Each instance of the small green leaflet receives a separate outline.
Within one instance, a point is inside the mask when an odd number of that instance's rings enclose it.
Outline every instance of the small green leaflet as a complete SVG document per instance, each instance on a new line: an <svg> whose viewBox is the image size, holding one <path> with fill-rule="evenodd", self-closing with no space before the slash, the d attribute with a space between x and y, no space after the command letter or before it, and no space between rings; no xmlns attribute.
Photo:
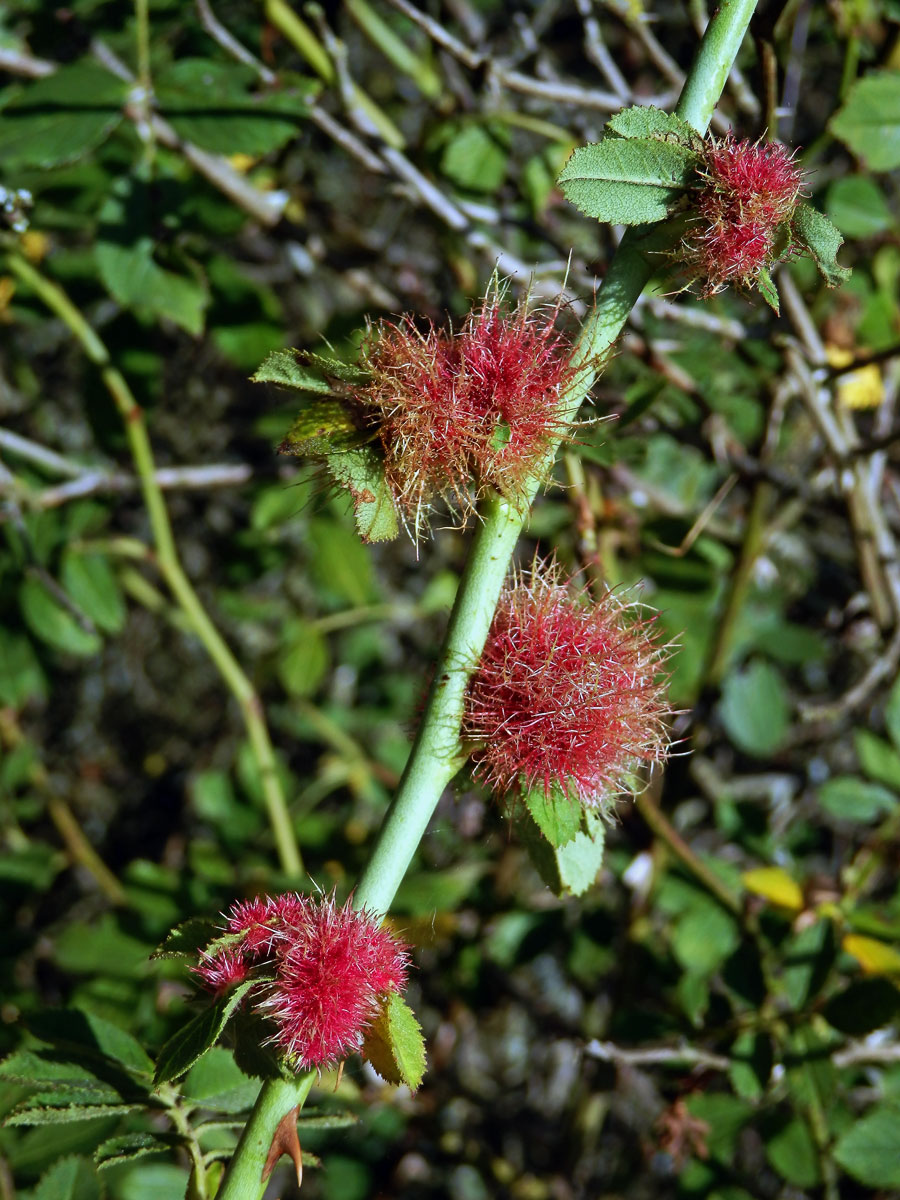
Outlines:
<svg viewBox="0 0 900 1200"><path fill-rule="evenodd" d="M171 1153L172 1148L183 1144L183 1140L179 1135L164 1132L156 1133L137 1132L109 1138L94 1151L94 1162L99 1170L133 1161L150 1154L163 1152Z"/></svg>
<svg viewBox="0 0 900 1200"><path fill-rule="evenodd" d="M326 464L335 481L349 491L355 508L357 531L364 542L391 540L399 534L399 518L392 494L385 478L383 458L373 445L363 445L351 448L333 450L326 455Z"/></svg>
<svg viewBox="0 0 900 1200"><path fill-rule="evenodd" d="M792 227L798 242L813 258L828 287L836 287L846 281L851 274L850 270L839 265L836 260L836 255L844 239L828 218L808 203L802 202L797 205L792 220Z"/></svg>
<svg viewBox="0 0 900 1200"><path fill-rule="evenodd" d="M633 106L614 115L606 124L606 130L623 138L632 139L648 139L669 140L679 143L686 148L692 148L703 141L699 134L685 121L673 114L652 106Z"/></svg>
<svg viewBox="0 0 900 1200"><path fill-rule="evenodd" d="M173 1036L162 1048L158 1058L154 1082L156 1086L174 1080L189 1070L215 1043L230 1018L250 989L256 985L257 980L247 980L206 1008Z"/></svg>
<svg viewBox="0 0 900 1200"><path fill-rule="evenodd" d="M164 940L150 956L151 960L171 958L193 958L213 940L220 929L214 922L206 918L194 917L187 920L174 927Z"/></svg>
<svg viewBox="0 0 900 1200"><path fill-rule="evenodd" d="M387 1083L404 1084L414 1091L420 1084L426 1068L426 1053L421 1028L411 1010L401 997L393 993L387 998L381 1012L365 1035L362 1053L376 1071Z"/></svg>
<svg viewBox="0 0 900 1200"><path fill-rule="evenodd" d="M760 292L767 304L773 309L777 315L780 311L780 302L776 286L768 270L762 268L757 277L757 285Z"/></svg>
<svg viewBox="0 0 900 1200"><path fill-rule="evenodd" d="M31 1104L27 1103L12 1110L4 1119L3 1124L10 1126L33 1126L65 1124L104 1117L115 1117L134 1111L139 1111L145 1106L141 1103L98 1105L67 1104L58 1106Z"/></svg>
<svg viewBox="0 0 900 1200"><path fill-rule="evenodd" d="M577 799L562 792L559 787L551 787L549 792L542 787L538 786L530 789L523 795L523 801L535 823L543 835L554 848L562 847L573 840L581 828L581 808Z"/></svg>
<svg viewBox="0 0 900 1200"><path fill-rule="evenodd" d="M328 456L334 448L353 448L353 443L359 441L359 434L351 415L341 400L317 396L306 400L285 439L279 447L279 452L299 455Z"/></svg>
<svg viewBox="0 0 900 1200"><path fill-rule="evenodd" d="M269 382L300 390L329 395L333 392L332 386L315 372L300 364L298 360L301 352L294 349L283 349L270 352L263 362L251 378L251 382Z"/></svg>
<svg viewBox="0 0 900 1200"><path fill-rule="evenodd" d="M579 811L579 828L573 837L564 844L553 846L541 832L538 824L529 817L522 823L521 836L535 867L543 880L554 893L560 896L581 896L592 887L602 866L605 841L605 824L601 813L592 811Z"/></svg>
<svg viewBox="0 0 900 1200"><path fill-rule="evenodd" d="M567 199L586 215L611 224L637 225L661 221L668 216L690 184L697 160L695 153L681 144L665 142L654 138L625 138L613 136L575 150L558 178L558 182Z"/></svg>

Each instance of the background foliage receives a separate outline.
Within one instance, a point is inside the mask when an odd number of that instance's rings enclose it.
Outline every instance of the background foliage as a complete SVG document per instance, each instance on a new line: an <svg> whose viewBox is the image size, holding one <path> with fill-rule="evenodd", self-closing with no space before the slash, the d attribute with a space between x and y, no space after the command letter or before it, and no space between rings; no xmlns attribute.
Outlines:
<svg viewBox="0 0 900 1200"><path fill-rule="evenodd" d="M286 344L353 358L367 318L406 310L458 319L499 266L555 296L571 250L572 324L611 252L612 235L565 204L553 181L574 145L595 139L609 113L640 98L671 106L705 18L702 4L431 4L458 44L442 49L401 11L352 3L306 12L300 30L280 4L75 1L64 10L22 0L5 8L0 29L0 183L31 192L27 231L5 234L1 287L0 793L2 800L3 995L0 1196L180 1199L197 1155L226 1153L256 1087L219 1048L143 1112L153 1054L195 1011L182 963L148 957L174 923L292 883L278 868L246 694L209 654L154 537L129 453L128 390L143 408L183 567L264 704L282 786L312 880L345 895L362 864L396 782L467 542L464 532L442 528L417 553L406 540L364 548L345 505L305 465L273 453L294 415L289 394L247 380L267 353ZM559 900L547 889L502 813L465 779L445 798L395 906L397 923L418 946L412 1001L428 1037L430 1073L416 1098L383 1087L357 1063L316 1090L320 1106L302 1141L325 1162L304 1181L304 1196L546 1200L601 1196L835 1197L900 1191L899 896L900 752L898 503L894 417L900 264L895 167L900 166L899 9L881 0L812 3L763 4L720 109L749 137L771 128L800 149L811 198L842 230L851 282L828 293L807 261L780 271L782 317L738 297L650 296L636 312L619 354L594 391L598 415L560 459L558 487L539 499L520 558L552 551L599 584L640 582L679 647L671 662L681 752L610 831L602 872ZM76 315L48 307L41 278L63 287ZM218 21L256 58L236 62Z"/></svg>

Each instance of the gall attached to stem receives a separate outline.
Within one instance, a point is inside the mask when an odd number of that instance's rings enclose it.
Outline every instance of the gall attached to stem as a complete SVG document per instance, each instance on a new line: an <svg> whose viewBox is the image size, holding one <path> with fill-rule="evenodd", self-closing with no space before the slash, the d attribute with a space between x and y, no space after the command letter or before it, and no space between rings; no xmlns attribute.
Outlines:
<svg viewBox="0 0 900 1200"><path fill-rule="evenodd" d="M666 706L660 669L666 653L657 638L654 620L642 617L617 592L609 592L596 604L586 593L563 582L556 565L536 565L531 572L517 575L501 596L479 666L468 688L463 733L478 746L474 754L475 774L498 794L542 788L547 793L556 788L590 809L604 807L633 785L633 771L643 763L662 760L667 753Z"/></svg>
<svg viewBox="0 0 900 1200"><path fill-rule="evenodd" d="M545 313L523 303L510 312L504 308L502 295L495 292L470 313L459 330L444 332L430 325L420 330L409 317L372 327L363 348L362 365L371 372L371 381L356 390L354 398L372 418L384 453L387 480L400 511L416 535L424 528L431 507L442 498L466 517L479 496L492 488L515 503L563 430L559 396L573 373L569 365L570 345L555 328L556 309Z"/></svg>
<svg viewBox="0 0 900 1200"><path fill-rule="evenodd" d="M368 913L337 905L333 897L314 898L290 893L274 898L260 898L234 904L226 917L226 934L244 936L227 946L201 952L199 963L191 969L206 988L219 995L244 979L257 980L246 997L247 1007L270 1020L274 1031L270 1039L293 1069L325 1069L361 1047L365 1031L378 1015L386 995L405 990L409 965L409 949Z"/></svg>
<svg viewBox="0 0 900 1200"><path fill-rule="evenodd" d="M781 144L737 140L730 133L721 139L712 139L705 144L701 172L702 183L696 204L696 231L685 241L686 265L702 282L707 296L732 283L746 291L756 284L761 273L792 253L791 219L802 192L803 175L788 151Z"/></svg>

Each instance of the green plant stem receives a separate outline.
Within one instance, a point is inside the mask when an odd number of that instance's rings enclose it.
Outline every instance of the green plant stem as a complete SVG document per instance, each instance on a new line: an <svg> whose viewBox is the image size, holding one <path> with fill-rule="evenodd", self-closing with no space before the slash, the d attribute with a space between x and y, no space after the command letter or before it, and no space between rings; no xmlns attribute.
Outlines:
<svg viewBox="0 0 900 1200"><path fill-rule="evenodd" d="M753 493L747 519L745 533L737 566L733 574L724 610L718 622L704 677L705 684L715 686L721 683L728 665L735 627L746 600L752 579L754 567L765 544L767 518L774 493L772 485L764 480L757 483Z"/></svg>
<svg viewBox="0 0 900 1200"><path fill-rule="evenodd" d="M286 1114L304 1103L315 1077L315 1071L309 1071L293 1080L278 1079L269 1081L264 1084L247 1124L244 1129L215 1200L259 1200L265 1188L262 1174L273 1139L279 1124Z"/></svg>
<svg viewBox="0 0 900 1200"><path fill-rule="evenodd" d="M365 0L345 0L344 7L368 38L399 71L411 78L423 95L432 101L442 94L443 84L440 76L431 65L412 50Z"/></svg>
<svg viewBox="0 0 900 1200"><path fill-rule="evenodd" d="M355 906L381 914L389 907L441 795L464 761L459 739L465 687L481 653L516 542L528 516L533 498L552 468L560 442L556 442L539 465L518 507L492 496L483 505L435 671L422 720L396 796L383 825L371 857L353 896ZM652 274L652 266L641 250L645 235L629 231L621 241L598 293L595 307L584 325L572 357L573 379L561 397L561 419L570 424L603 365L631 310ZM699 132L704 133L755 7L755 0L724 0L708 26L676 112ZM228 1173L246 1182L240 1191L228 1178L217 1200L257 1200L262 1193L261 1168L269 1149L264 1134L272 1135L280 1119L297 1103L281 1081L266 1082L249 1121L257 1132L252 1139L242 1136ZM307 1075L298 1080L298 1088L309 1087Z"/></svg>
<svg viewBox="0 0 900 1200"><path fill-rule="evenodd" d="M278 774L274 752L258 694L232 652L209 617L180 563L164 497L156 479L155 464L143 414L124 377L115 367L103 342L63 291L14 252L7 259L9 270L32 289L54 314L66 324L97 368L122 418L153 536L158 566L172 594L239 705L255 760L282 869L293 878L303 874L302 861Z"/></svg>
<svg viewBox="0 0 900 1200"><path fill-rule="evenodd" d="M337 73L329 55L313 31L293 10L286 0L265 0L264 11L266 18L295 48L319 77L329 86L337 82ZM396 149L404 149L405 139L396 125L378 105L357 84L351 84L351 98L354 105L365 115L388 145Z"/></svg>

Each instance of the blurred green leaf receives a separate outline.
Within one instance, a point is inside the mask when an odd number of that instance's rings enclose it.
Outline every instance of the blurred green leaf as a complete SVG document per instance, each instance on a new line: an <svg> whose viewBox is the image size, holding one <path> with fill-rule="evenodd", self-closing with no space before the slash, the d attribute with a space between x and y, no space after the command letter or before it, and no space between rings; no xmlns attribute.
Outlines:
<svg viewBox="0 0 900 1200"><path fill-rule="evenodd" d="M26 622L33 633L56 650L78 656L88 656L96 654L101 648L102 642L98 635L83 628L72 613L49 591L44 583L35 577L28 577L22 582L19 592L19 602Z"/></svg>
<svg viewBox="0 0 900 1200"><path fill-rule="evenodd" d="M884 978L869 978L854 981L827 1001L823 1009L823 1015L832 1027L852 1037L862 1037L892 1022L900 1013L900 990L895 984Z"/></svg>
<svg viewBox="0 0 900 1200"><path fill-rule="evenodd" d="M61 1160L54 1164L43 1174L33 1196L33 1200L100 1200L102 1192L94 1165L83 1158L74 1157Z"/></svg>
<svg viewBox="0 0 900 1200"><path fill-rule="evenodd" d="M829 122L830 131L839 139L873 171L888 171L900 166L900 74L896 70L870 71L850 88L843 106Z"/></svg>
<svg viewBox="0 0 900 1200"><path fill-rule="evenodd" d="M870 1187L879 1188L900 1188L900 1157L898 1135L900 1128L900 1104L880 1103L859 1119L841 1136L834 1150L835 1159L853 1178Z"/></svg>
<svg viewBox="0 0 900 1200"><path fill-rule="evenodd" d="M312 81L296 77L285 79L285 86L277 91L254 93L251 89L256 80L256 72L248 66L199 58L183 58L154 74L154 93L157 104L180 137L209 152L231 156L236 154L263 155L277 149L299 132L308 109L308 99L318 86Z"/></svg>
<svg viewBox="0 0 900 1200"><path fill-rule="evenodd" d="M94 62L83 61L60 69L48 77L30 84L4 107L0 119L0 162L8 166L51 167L74 161L95 148L106 139L122 119L128 86Z"/></svg>
<svg viewBox="0 0 900 1200"><path fill-rule="evenodd" d="M766 1155L772 1167L790 1184L799 1188L813 1188L820 1182L821 1176L817 1149L807 1126L801 1118L793 1117L767 1136L765 1142Z"/></svg>
<svg viewBox="0 0 900 1200"><path fill-rule="evenodd" d="M842 820L870 824L895 810L898 804L898 796L882 786L854 776L838 776L820 785L817 795L820 805L833 816Z"/></svg>
<svg viewBox="0 0 900 1200"><path fill-rule="evenodd" d="M277 665L278 676L286 691L293 696L308 697L316 692L327 672L330 662L330 658L327 641L311 622L292 621L284 645L278 656Z"/></svg>
<svg viewBox="0 0 900 1200"><path fill-rule="evenodd" d="M85 554L69 550L63 557L61 572L61 581L67 593L82 612L101 630L107 633L119 633L125 625L126 609L118 582L107 557L96 554Z"/></svg>
<svg viewBox="0 0 900 1200"><path fill-rule="evenodd" d="M20 709L33 699L40 699L46 694L47 682L28 636L0 627L0 703L14 709Z"/></svg>
<svg viewBox="0 0 900 1200"><path fill-rule="evenodd" d="M866 238L888 231L896 222L880 187L870 176L856 175L837 179L828 188L825 205L828 216L841 233L848 237Z"/></svg>
<svg viewBox="0 0 900 1200"><path fill-rule="evenodd" d="M855 748L861 767L865 774L894 791L900 790L900 752L896 751L885 741L867 729L857 728L853 734Z"/></svg>
<svg viewBox="0 0 900 1200"><path fill-rule="evenodd" d="M170 320L192 334L198 335L203 331L205 311L209 301L208 290L197 270L176 273L161 266L157 260L158 242L152 227L167 215L164 209L153 212L158 203L156 195L148 185L133 178L123 180L114 188L102 210L95 252L100 277L112 296L123 306Z"/></svg>
<svg viewBox="0 0 900 1200"><path fill-rule="evenodd" d="M460 187L475 192L490 193L496 191L502 184L506 173L509 141L507 130L497 122L466 122L459 130L451 135L444 146L441 158L441 172Z"/></svg>
<svg viewBox="0 0 900 1200"><path fill-rule="evenodd" d="M767 757L777 751L783 742L790 724L790 711L786 689L779 671L772 665L762 660L756 660L742 670L730 673L724 681L720 709L722 720L731 739L740 750L757 757Z"/></svg>

